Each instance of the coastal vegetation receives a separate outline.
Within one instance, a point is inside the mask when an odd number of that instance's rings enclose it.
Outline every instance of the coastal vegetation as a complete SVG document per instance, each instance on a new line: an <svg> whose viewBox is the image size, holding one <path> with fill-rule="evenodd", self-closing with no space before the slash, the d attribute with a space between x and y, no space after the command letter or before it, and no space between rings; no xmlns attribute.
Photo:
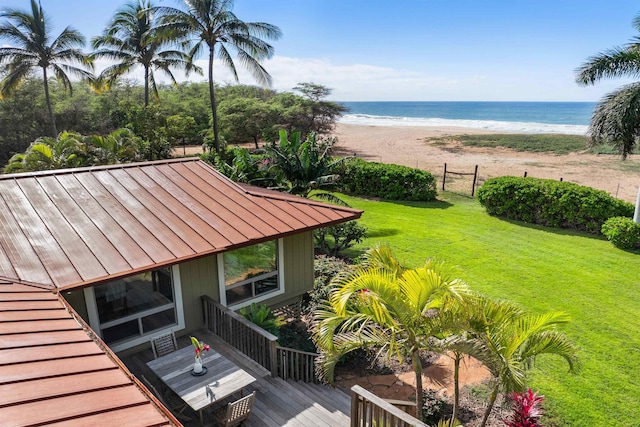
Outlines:
<svg viewBox="0 0 640 427"><path fill-rule="evenodd" d="M588 137L577 135L547 134L486 134L470 135L464 134L458 135L454 138L465 146L476 147L502 147L524 152L547 152L562 155L574 152L580 152L586 150L588 146ZM452 138L448 137L441 137L439 138L428 138L426 141L436 143L445 143Z"/></svg>
<svg viewBox="0 0 640 427"><path fill-rule="evenodd" d="M611 217L633 217L634 205L615 198L606 192L568 182L533 178L511 177L495 177L487 180L477 193L478 200L489 214L539 225L578 230L596 234L600 233L602 225Z"/></svg>
<svg viewBox="0 0 640 427"><path fill-rule="evenodd" d="M174 146L211 144L210 123L211 118L208 107L208 87L206 83L181 83L177 87L157 85L159 99L152 99L148 107L144 107L144 87L128 81L116 82L109 91L98 93L92 91L89 84L83 82L73 83L73 93L66 92L52 80L50 86L56 122L60 129L85 135L91 134L105 136L120 128L127 128L143 140L167 143ZM276 141L279 137L279 130L284 129L291 133L298 129L305 138L308 133L331 129L343 108L339 104L322 99L314 100L293 92L278 92L254 86L218 86L216 91L221 112L220 131L226 145L249 141ZM51 134L45 117L46 103L40 79L28 78L10 98L0 99L0 165L5 165L12 155L24 152L27 147L39 137ZM251 108L243 114L233 110L240 104Z"/></svg>

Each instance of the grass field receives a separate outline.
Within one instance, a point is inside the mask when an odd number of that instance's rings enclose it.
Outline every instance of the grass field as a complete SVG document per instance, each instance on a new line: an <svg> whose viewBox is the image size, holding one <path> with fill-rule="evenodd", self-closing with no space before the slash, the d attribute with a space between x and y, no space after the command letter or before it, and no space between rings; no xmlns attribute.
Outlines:
<svg viewBox="0 0 640 427"><path fill-rule="evenodd" d="M410 266L418 266L428 257L434 257L458 267L458 276L466 281L473 289L492 296L514 300L534 312L565 311L573 320L564 330L581 348L582 371L575 375L568 374L566 362L548 355L540 359L532 371L530 385L543 393L550 420L561 426L640 426L640 410L638 404L640 393L640 291L639 278L640 254L615 249L608 241L596 237L499 219L487 215L475 199L444 193L439 196L440 201L431 203L403 202L383 202L344 197L351 206L364 210L361 223L369 228L369 237L351 251L354 255L378 242L389 243L398 258Z"/></svg>

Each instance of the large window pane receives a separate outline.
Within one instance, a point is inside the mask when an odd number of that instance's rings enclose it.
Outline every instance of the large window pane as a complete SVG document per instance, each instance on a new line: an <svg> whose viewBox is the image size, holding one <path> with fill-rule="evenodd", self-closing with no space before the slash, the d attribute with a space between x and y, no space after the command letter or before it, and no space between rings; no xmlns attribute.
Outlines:
<svg viewBox="0 0 640 427"><path fill-rule="evenodd" d="M222 255L226 297L226 305L233 305L279 289L277 246L277 241L271 241L227 252Z"/></svg>
<svg viewBox="0 0 640 427"><path fill-rule="evenodd" d="M144 273L93 287L103 340L109 344L140 336L177 323L174 291L170 267Z"/></svg>
<svg viewBox="0 0 640 427"><path fill-rule="evenodd" d="M277 267L276 251L276 241L272 241L234 250L223 254L225 283L228 286L268 272L276 271Z"/></svg>
<svg viewBox="0 0 640 427"><path fill-rule="evenodd" d="M144 273L97 286L94 289L100 322L104 323L128 316L136 314L174 302L173 288L170 268Z"/></svg>
<svg viewBox="0 0 640 427"><path fill-rule="evenodd" d="M170 309L166 310L146 316L141 318L142 323L143 333L147 333L169 326L176 324L175 308Z"/></svg>

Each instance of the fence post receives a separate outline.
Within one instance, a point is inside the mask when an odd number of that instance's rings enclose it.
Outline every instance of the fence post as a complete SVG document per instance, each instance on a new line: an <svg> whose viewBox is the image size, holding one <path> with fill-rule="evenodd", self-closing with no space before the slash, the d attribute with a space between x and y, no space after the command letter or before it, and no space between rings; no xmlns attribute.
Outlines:
<svg viewBox="0 0 640 427"><path fill-rule="evenodd" d="M473 180L471 196L474 197L476 184L477 180L478 169L478 165L475 165L474 175Z"/></svg>
<svg viewBox="0 0 640 427"><path fill-rule="evenodd" d="M447 169L447 165L448 164L444 163L444 171L442 185L442 191L445 191L445 185Z"/></svg>

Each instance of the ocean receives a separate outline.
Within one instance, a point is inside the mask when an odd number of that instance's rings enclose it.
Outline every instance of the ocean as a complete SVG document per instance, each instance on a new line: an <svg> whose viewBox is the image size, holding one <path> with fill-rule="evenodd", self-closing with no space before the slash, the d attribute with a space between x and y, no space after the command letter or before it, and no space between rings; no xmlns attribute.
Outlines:
<svg viewBox="0 0 640 427"><path fill-rule="evenodd" d="M551 133L584 135L587 131L589 122L596 103L590 102L340 102L350 110L340 118L339 122L347 124L387 126L451 126L490 130L509 133Z"/></svg>

